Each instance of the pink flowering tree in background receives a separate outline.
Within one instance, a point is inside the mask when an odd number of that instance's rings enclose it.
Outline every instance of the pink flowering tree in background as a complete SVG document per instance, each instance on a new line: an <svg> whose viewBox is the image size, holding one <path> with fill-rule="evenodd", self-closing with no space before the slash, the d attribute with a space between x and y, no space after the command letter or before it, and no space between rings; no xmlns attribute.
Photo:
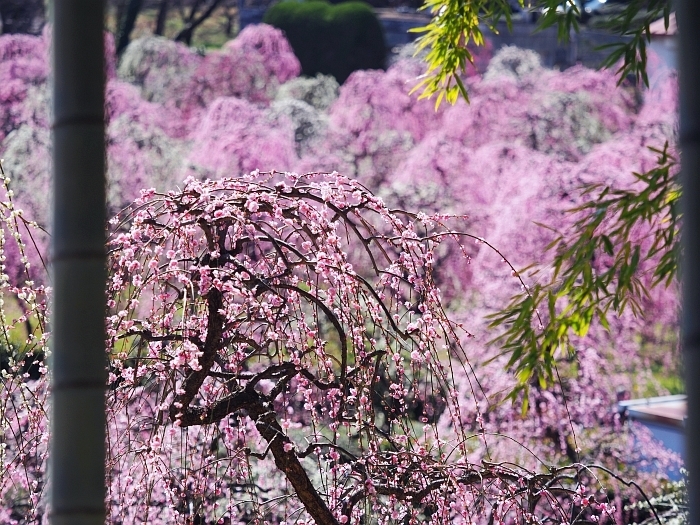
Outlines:
<svg viewBox="0 0 700 525"><path fill-rule="evenodd" d="M280 86L276 96L276 100L281 100L292 99L307 103L314 108L320 111L326 111L338 97L339 86L335 78L329 75L318 74L316 77L308 78L301 77L292 79Z"/></svg>
<svg viewBox="0 0 700 525"><path fill-rule="evenodd" d="M46 82L48 75L47 44L45 39L26 35L18 35L0 40L0 77L4 79L0 91L0 100L3 110L0 120L0 140L4 139L9 133L31 118L31 111L36 108L29 110L24 106L27 99L31 99L32 91Z"/></svg>
<svg viewBox="0 0 700 525"><path fill-rule="evenodd" d="M491 313L502 311L518 293L536 293L556 276L546 246L565 237L586 214L566 211L596 202L599 193L580 193L583 184L606 184L617 191L640 192L646 185L632 174L657 170L658 155L647 148L675 142L675 75L653 71L651 90L617 87L614 74L577 67L563 72L547 71L532 52L504 48L465 79L471 103L439 108L409 92L425 66L403 55L386 71L356 71L341 87L329 78L300 79L298 63L279 30L252 25L220 50L203 54L157 37L134 41L107 74L108 198L113 213L109 310L109 502L112 522L193 523L283 522L354 523L373 515L383 522L469 522L613 520L623 523L645 518L649 513L625 507L642 496L618 479L633 480L651 493L661 488L660 477L679 460L613 411L619 395L667 394L654 368L675 368L676 296L674 287L653 286L659 252L639 264L640 306L647 319L625 312L570 339L576 355L556 354L558 381L549 388L518 389L522 376L506 373L512 355L490 341L509 329L489 326ZM39 523L45 518L46 427L46 348L44 265L50 172L46 37L4 36L0 38L0 156L5 159L2 262L3 307L0 451L0 522ZM629 238L646 249L658 225L639 223ZM259 175L255 170L339 171L342 175ZM600 247L595 270L603 273L614 260ZM543 262L534 276L521 268Z"/></svg>
<svg viewBox="0 0 700 525"><path fill-rule="evenodd" d="M254 102L269 102L274 96L279 85L300 75L300 64L280 30L264 25L246 27L237 38L229 42L220 50L201 55L185 45L160 37L144 37L130 43L121 59L118 72L121 79L140 86L144 97L150 101L182 109L205 108L218 97L229 96L245 98Z"/></svg>
<svg viewBox="0 0 700 525"><path fill-rule="evenodd" d="M296 160L294 145L294 131L289 120L284 119L277 128L265 125L267 119L264 111L245 100L232 97L218 99L208 110L199 127L193 135L193 145L187 160L188 168L193 171L201 178L219 178L230 172L243 174L252 171L260 166L271 169L291 164Z"/></svg>
<svg viewBox="0 0 700 525"><path fill-rule="evenodd" d="M432 129L439 123L440 112L436 113L433 103L409 94L412 80L422 71L421 63L414 59L395 63L387 72L377 71L358 71L352 74L342 86L338 98L329 109L329 127L326 139L318 145L316 154L312 153L302 160L301 171L309 170L313 164L328 170L334 169L358 178L373 187L380 187L390 175L392 169L403 156Z"/></svg>
<svg viewBox="0 0 700 525"><path fill-rule="evenodd" d="M118 74L119 78L141 88L143 98L150 101L171 106L180 107L187 103L185 92L191 80L192 73L202 60L202 56L198 54L192 49L188 47L161 37L143 37L132 42L122 56L119 63Z"/></svg>

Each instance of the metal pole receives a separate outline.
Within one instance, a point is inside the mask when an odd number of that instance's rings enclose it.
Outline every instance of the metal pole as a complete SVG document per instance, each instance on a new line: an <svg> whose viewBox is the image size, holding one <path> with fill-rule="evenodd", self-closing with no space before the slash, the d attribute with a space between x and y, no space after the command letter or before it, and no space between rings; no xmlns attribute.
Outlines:
<svg viewBox="0 0 700 525"><path fill-rule="evenodd" d="M676 14L679 28L680 117L681 177L683 188L683 256L681 264L682 298L682 343L686 376L686 388L688 396L688 417L686 431L686 464L689 474L690 523L694 525L700 524L700 447L694 440L700 437L700 95L700 37L698 33L700 20L700 3L696 0L678 0Z"/></svg>
<svg viewBox="0 0 700 525"><path fill-rule="evenodd" d="M50 520L53 525L105 525L105 397L106 367L104 321L105 315L105 194L103 0L53 0L53 131L54 176L51 272L54 294L52 319L52 429L49 470L51 511Z"/></svg>

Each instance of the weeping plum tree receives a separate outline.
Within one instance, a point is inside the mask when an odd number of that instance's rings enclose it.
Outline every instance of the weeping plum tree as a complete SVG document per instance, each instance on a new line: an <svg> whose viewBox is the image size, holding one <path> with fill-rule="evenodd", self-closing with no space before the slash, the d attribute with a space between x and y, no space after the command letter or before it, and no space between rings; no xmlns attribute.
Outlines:
<svg viewBox="0 0 700 525"><path fill-rule="evenodd" d="M440 356L456 349L455 329L441 309L439 294L431 279L432 247L450 231L433 225L433 218L392 213L359 184L336 176L274 177L268 175L206 183L190 181L181 192L165 195L146 194L125 217L133 226L112 240L113 272L109 346L118 348L112 374L116 398L129 400L136 385L147 385L155 417L142 445L168 446L159 437L165 424L215 437L207 427L218 426L223 434L199 468L187 500L196 501L195 514L226 513L211 501L207 463L219 459L215 468L224 471L229 482L244 485L253 477L251 492L270 490L254 477L251 462L271 459L291 489L286 495L300 503L283 503L285 516L301 503L305 514L319 524L355 522L371 507L376 518L414 519L426 512L442 521L457 517L448 500L466 509L482 493L485 482L518 474L469 464L464 446L447 446L429 424L417 435L412 420L436 421L436 413L455 409L448 368ZM459 490L446 499L444 491L450 484ZM448 449L453 457L448 471L444 462ZM437 391L425 391L430 383Z"/></svg>

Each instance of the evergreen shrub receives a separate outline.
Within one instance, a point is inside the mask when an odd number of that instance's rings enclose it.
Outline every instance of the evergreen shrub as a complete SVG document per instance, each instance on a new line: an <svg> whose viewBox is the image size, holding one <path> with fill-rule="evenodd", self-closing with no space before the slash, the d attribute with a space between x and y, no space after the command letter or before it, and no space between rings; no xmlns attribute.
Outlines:
<svg viewBox="0 0 700 525"><path fill-rule="evenodd" d="M334 5L325 0L314 0L302 2L290 0L273 5L266 13L262 21L284 31L302 67L302 74L309 76L314 76L320 73L334 76L341 85L353 71L368 69L383 69L385 64L386 48L384 37L380 23L371 6L363 2L350 1Z"/></svg>

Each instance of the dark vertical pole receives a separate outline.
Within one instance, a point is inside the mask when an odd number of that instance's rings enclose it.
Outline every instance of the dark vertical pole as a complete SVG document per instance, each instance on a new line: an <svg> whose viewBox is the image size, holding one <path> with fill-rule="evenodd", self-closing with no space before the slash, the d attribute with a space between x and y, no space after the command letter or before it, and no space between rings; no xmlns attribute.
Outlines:
<svg viewBox="0 0 700 525"><path fill-rule="evenodd" d="M52 240L52 279L54 298L51 322L52 336L52 431L50 455L50 520L53 525L105 525L105 393L106 371L104 320L105 308L105 212L104 85L104 47L103 40L104 8L102 0L53 0L53 122L54 178Z"/></svg>
<svg viewBox="0 0 700 525"><path fill-rule="evenodd" d="M686 372L686 386L688 397L688 417L686 431L686 458L690 481L690 524L700 525L700 444L694 440L700 439L700 61L700 3L696 0L680 0L676 2L680 44L680 142L682 159L681 178L683 189L683 258L681 263L682 297L682 342Z"/></svg>

